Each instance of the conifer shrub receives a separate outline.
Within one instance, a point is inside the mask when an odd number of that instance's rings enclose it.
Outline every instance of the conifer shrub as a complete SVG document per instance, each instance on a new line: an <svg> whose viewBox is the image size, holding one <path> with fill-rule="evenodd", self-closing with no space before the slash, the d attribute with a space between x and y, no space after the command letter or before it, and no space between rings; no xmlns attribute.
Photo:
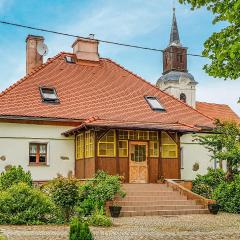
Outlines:
<svg viewBox="0 0 240 240"><path fill-rule="evenodd" d="M25 172L21 166L9 166L9 167L5 169L5 171L1 173L0 178L0 190L5 190L12 186L13 185L20 182L23 182L30 186L33 184L31 174L28 170L28 172Z"/></svg>
<svg viewBox="0 0 240 240"><path fill-rule="evenodd" d="M73 219L70 225L70 229L69 240L93 240L93 237L89 228L88 224L77 218L73 218Z"/></svg>

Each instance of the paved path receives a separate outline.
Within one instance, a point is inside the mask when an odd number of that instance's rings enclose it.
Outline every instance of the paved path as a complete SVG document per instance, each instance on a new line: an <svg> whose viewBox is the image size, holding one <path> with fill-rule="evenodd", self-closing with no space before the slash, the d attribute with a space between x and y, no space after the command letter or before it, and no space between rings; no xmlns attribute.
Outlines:
<svg viewBox="0 0 240 240"><path fill-rule="evenodd" d="M212 215L192 215L170 216L143 217L125 218L113 219L114 226L110 228L101 228L91 227L91 228L96 240L207 240L211 239L216 240L240 240L240 214L223 214L223 213L216 216ZM7 236L9 240L67 240L68 232L69 228L66 226L0 226L0 230Z"/></svg>

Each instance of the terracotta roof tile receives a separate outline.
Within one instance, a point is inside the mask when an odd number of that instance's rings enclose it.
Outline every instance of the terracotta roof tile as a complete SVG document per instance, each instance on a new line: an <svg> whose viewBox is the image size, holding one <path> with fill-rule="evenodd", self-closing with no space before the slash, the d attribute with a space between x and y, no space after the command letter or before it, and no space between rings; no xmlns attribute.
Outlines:
<svg viewBox="0 0 240 240"><path fill-rule="evenodd" d="M196 125L207 126L212 126L213 119L203 114L171 96L163 92L143 79L122 67L111 60L101 58L99 64L87 64L81 63L73 64L65 62L64 56L73 54L64 53L60 53L32 73L16 83L0 95L0 115L58 118L71 119L87 119L93 116L97 116L101 119L116 120L116 121L169 123L178 122L192 126ZM51 104L43 102L39 91L39 86L54 87L60 100L60 104ZM165 108L166 112L159 112L153 111L145 100L144 96L155 96Z"/></svg>
<svg viewBox="0 0 240 240"><path fill-rule="evenodd" d="M211 103L201 102L196 102L196 107L198 111L202 112L202 113L211 117L215 119L218 119L222 121L235 121L240 122L240 118L239 117L228 105L222 104Z"/></svg>
<svg viewBox="0 0 240 240"><path fill-rule="evenodd" d="M86 120L79 126L69 130L63 133L62 134L66 136L72 135L87 127L96 127L107 128L128 129L132 129L153 130L166 130L166 131L170 130L182 132L197 132L201 130L201 128L196 127L176 122L174 123L165 123L135 122L117 121L100 119L97 117L90 117L92 118Z"/></svg>

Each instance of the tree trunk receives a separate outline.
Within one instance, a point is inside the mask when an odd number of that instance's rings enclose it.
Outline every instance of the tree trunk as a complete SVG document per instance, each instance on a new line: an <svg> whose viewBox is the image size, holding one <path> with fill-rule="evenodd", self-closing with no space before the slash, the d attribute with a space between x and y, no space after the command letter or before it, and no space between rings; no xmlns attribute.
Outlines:
<svg viewBox="0 0 240 240"><path fill-rule="evenodd" d="M227 160L227 167L226 180L231 181L233 180L233 172L232 161L231 160Z"/></svg>

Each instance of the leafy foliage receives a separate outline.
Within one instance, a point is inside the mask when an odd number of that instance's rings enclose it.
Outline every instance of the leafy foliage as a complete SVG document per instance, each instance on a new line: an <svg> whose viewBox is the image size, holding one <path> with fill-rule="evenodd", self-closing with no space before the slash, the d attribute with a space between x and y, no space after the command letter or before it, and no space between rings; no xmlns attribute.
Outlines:
<svg viewBox="0 0 240 240"><path fill-rule="evenodd" d="M227 161L227 179L232 180L233 172L237 172L240 164L240 127L234 122L228 122L222 123L218 121L216 123L216 128L214 129L215 133L213 134L208 134L204 136L198 136L196 140L202 145L204 145L212 154L212 159L215 159L220 162L223 161Z"/></svg>
<svg viewBox="0 0 240 240"><path fill-rule="evenodd" d="M99 171L96 175L92 182L90 181L82 186L81 185L80 192L80 202L79 207L83 209L82 210L85 215L90 215L92 211L96 208L101 209L107 201L113 200L117 194L118 195L122 197L126 196L125 195L125 194L121 189L121 180L119 176L113 176L109 175L103 171Z"/></svg>
<svg viewBox="0 0 240 240"><path fill-rule="evenodd" d="M55 203L61 210L64 217L65 221L69 221L74 212L74 208L76 205L79 199L79 185L76 179L72 178L66 178L59 176L59 177L55 179L48 184L44 187L43 186L43 191L49 192L48 193Z"/></svg>
<svg viewBox="0 0 240 240"><path fill-rule="evenodd" d="M74 218L71 223L70 226L70 231L69 240L93 240L93 237L90 231L88 224L83 222L77 218Z"/></svg>
<svg viewBox="0 0 240 240"><path fill-rule="evenodd" d="M222 210L227 212L236 213L240 213L240 174L236 174L232 182L221 182L214 192L213 197L213 198L217 200L217 201L220 205Z"/></svg>
<svg viewBox="0 0 240 240"><path fill-rule="evenodd" d="M32 186L32 181L31 174L28 170L28 172L25 172L21 166L15 167L17 166L10 166L6 171L1 173L0 178L0 190L5 190L12 186L13 185L20 182L23 182L30 186Z"/></svg>
<svg viewBox="0 0 240 240"><path fill-rule="evenodd" d="M203 55L207 57L211 60L211 64L204 65L205 70L210 76L228 78L232 79L236 79L240 77L240 15L240 0L223 0L219 1L213 0L179 0L179 2L184 4L188 3L192 5L192 10L203 7L207 7L208 10L212 11L215 16L213 23L214 24L221 22L227 23L225 28L223 28L220 32L214 33L210 37L205 43L204 48Z"/></svg>
<svg viewBox="0 0 240 240"><path fill-rule="evenodd" d="M47 196L38 189L34 188L30 186L25 183L17 183L8 189L4 191L0 192L0 224L40 224L44 223L55 222L56 218L55 217L57 211L54 204L48 196Z"/></svg>
<svg viewBox="0 0 240 240"><path fill-rule="evenodd" d="M108 227L112 225L112 223L109 217L105 216L104 213L104 212L103 208L100 209L100 211L97 207L90 217L88 222L89 222L90 225L97 226Z"/></svg>
<svg viewBox="0 0 240 240"><path fill-rule="evenodd" d="M193 182L192 181L193 185L192 191L207 198L211 198L210 199L213 197L213 193L214 191L220 183L224 181L224 171L221 169L216 169L216 170L209 168L208 171L209 172L205 175L197 175L197 176Z"/></svg>

